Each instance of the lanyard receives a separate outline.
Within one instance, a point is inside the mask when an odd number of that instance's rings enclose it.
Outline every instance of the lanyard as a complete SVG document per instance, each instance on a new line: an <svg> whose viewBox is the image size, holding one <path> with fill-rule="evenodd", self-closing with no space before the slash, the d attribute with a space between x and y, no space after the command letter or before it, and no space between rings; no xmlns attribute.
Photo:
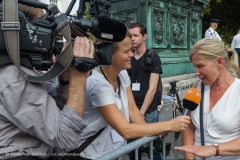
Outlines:
<svg viewBox="0 0 240 160"><path fill-rule="evenodd" d="M118 97L122 106L121 105L122 111L120 108L120 112L121 110L125 117L125 110L124 112L125 108L124 110L124 105L120 95L120 89L121 91L120 86L120 81L119 76L117 76L118 86ZM107 81L111 84L107 78L103 70L102 71L102 67L100 65L100 69L103 75ZM126 118L127 120L127 117Z"/></svg>
<svg viewBox="0 0 240 160"><path fill-rule="evenodd" d="M118 87L118 95L120 98L120 81L119 76L117 76L117 80L118 84L117 89ZM107 78L103 70L102 71L102 67L100 65L100 69L103 75L107 81L111 84Z"/></svg>

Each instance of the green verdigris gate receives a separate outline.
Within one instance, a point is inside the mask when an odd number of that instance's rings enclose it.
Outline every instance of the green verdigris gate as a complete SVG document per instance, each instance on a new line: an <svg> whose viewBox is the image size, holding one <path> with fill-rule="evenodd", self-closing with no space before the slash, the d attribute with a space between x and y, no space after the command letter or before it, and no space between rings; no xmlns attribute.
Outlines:
<svg viewBox="0 0 240 160"><path fill-rule="evenodd" d="M155 51L160 55L162 62L163 72L162 77L167 77L184 74L193 73L194 69L191 64L188 57L189 51L192 45L198 40L202 38L202 21L203 11L204 5L208 3L208 0L108 0L111 4L111 17L115 19L119 20L123 22L128 26L132 22L137 21L146 24L148 32L147 46Z"/></svg>

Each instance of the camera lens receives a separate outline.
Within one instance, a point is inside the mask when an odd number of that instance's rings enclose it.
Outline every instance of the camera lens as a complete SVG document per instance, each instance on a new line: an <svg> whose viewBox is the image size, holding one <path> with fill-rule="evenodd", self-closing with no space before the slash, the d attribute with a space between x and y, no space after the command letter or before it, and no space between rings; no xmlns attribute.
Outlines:
<svg viewBox="0 0 240 160"><path fill-rule="evenodd" d="M98 62L99 62L100 65L110 65L112 60L113 45L112 43L102 42L97 42L99 43L94 43L95 52L94 55L94 59Z"/></svg>

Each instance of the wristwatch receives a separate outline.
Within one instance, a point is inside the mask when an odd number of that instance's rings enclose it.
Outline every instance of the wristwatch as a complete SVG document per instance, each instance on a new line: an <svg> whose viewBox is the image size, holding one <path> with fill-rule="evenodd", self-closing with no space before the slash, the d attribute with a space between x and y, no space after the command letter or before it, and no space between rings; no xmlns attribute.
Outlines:
<svg viewBox="0 0 240 160"><path fill-rule="evenodd" d="M218 156L219 154L219 144L213 144L213 145L216 149L216 155L214 156Z"/></svg>

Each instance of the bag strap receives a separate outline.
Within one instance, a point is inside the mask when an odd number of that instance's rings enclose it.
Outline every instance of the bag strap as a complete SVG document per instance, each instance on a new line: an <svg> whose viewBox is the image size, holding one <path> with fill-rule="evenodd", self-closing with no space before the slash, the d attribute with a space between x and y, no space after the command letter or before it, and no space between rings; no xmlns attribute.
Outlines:
<svg viewBox="0 0 240 160"><path fill-rule="evenodd" d="M145 59L150 58L149 59L150 65L152 65L152 60L154 52L154 51L149 49L148 53ZM147 60L145 60L145 61L146 61Z"/></svg>
<svg viewBox="0 0 240 160"><path fill-rule="evenodd" d="M200 119L200 129L201 143L202 146L205 146L204 133L203 118L203 108L204 96L204 92L205 84L204 86L203 82L201 82L201 94L200 109L199 107L200 111L199 113Z"/></svg>
<svg viewBox="0 0 240 160"><path fill-rule="evenodd" d="M153 50L149 49L148 55L151 55L152 56L154 52Z"/></svg>
<svg viewBox="0 0 240 160"><path fill-rule="evenodd" d="M106 127L105 127L101 129L100 129L96 134L90 137L80 146L76 149L72 151L68 152L69 153L73 153L68 155L70 156L65 156L59 159L66 160L75 160L77 156L79 156L80 153L90 144L99 136Z"/></svg>
<svg viewBox="0 0 240 160"><path fill-rule="evenodd" d="M21 74L26 80L34 82L43 82L48 81L59 75L61 73L71 64L73 56L72 54L71 33L69 23L68 21L61 21L61 23L57 24L58 26L57 28L65 38L67 40L68 44L66 48L58 55L57 60L54 64L50 71L45 74L41 76L33 76L29 75L23 71L21 70L20 65L20 52L19 37L20 25L18 13L18 0L3 0L3 19L1 23L1 30L5 31L4 32L4 36L6 45L7 52L8 50L9 57L14 65L18 68Z"/></svg>

